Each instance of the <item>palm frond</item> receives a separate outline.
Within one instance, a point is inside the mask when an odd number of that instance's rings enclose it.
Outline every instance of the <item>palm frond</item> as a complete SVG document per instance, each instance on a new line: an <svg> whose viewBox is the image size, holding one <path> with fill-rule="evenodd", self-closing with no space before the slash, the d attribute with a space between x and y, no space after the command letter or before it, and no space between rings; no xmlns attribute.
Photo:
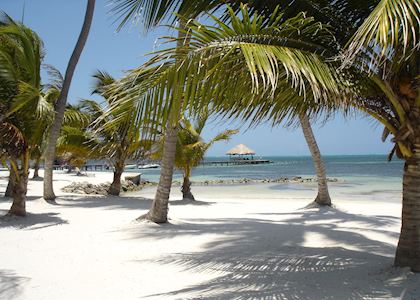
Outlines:
<svg viewBox="0 0 420 300"><path fill-rule="evenodd" d="M6 156L7 157L18 157L27 148L27 144L26 139L22 132L14 125L8 122L0 122L0 136L2 137L0 140L0 157Z"/></svg>
<svg viewBox="0 0 420 300"><path fill-rule="evenodd" d="M420 3L416 0L381 0L375 9L365 20L356 33L349 42L345 55L345 64L349 64L355 60L357 56L363 53L370 52L371 59L365 62L366 65L373 64L378 67L383 64L398 52L400 52L403 59L407 59L411 55L420 48L419 37L418 37L420 30L419 26L420 22Z"/></svg>
<svg viewBox="0 0 420 300"><path fill-rule="evenodd" d="M345 90L344 81L340 82L341 76L335 71L336 67L333 63L326 62L330 49L336 48L334 38L327 27L302 14L284 21L281 12L277 11L267 20L262 16L257 15L250 16L246 6L241 6L242 14L238 17L231 9L229 26L216 17L212 17L218 26L209 26L196 21L190 21L184 31L191 37L187 47L170 48L157 52L151 60L139 68L132 71L123 79L115 83L113 89L114 95L120 99L110 108L115 115L121 114L121 118L115 118L114 122L122 121L124 112L131 111L133 107L137 107L139 116L152 120L158 119L164 124L169 117L174 122L178 122L177 118L171 118L171 114L177 111L176 107L182 102L188 111L200 111L210 103L219 108L239 108L236 103L243 103L246 110L245 101L261 103L268 99L280 100L279 91L283 96L303 103L311 102L315 110L323 100L337 103ZM283 117L290 114L284 111L279 114ZM287 105L283 104L278 106L287 110ZM169 40L177 43L177 37ZM230 76L225 76L228 69Z"/></svg>
<svg viewBox="0 0 420 300"><path fill-rule="evenodd" d="M63 75L61 73L58 69L53 66L49 64L43 64L43 68L47 71L48 76L50 77L49 83L45 86L47 90L54 90L61 91L64 79Z"/></svg>
<svg viewBox="0 0 420 300"><path fill-rule="evenodd" d="M93 85L93 89L92 93L101 94L101 95L105 93L110 85L112 85L115 81L115 79L107 72L99 70L98 70L94 73L93 77L95 81Z"/></svg>

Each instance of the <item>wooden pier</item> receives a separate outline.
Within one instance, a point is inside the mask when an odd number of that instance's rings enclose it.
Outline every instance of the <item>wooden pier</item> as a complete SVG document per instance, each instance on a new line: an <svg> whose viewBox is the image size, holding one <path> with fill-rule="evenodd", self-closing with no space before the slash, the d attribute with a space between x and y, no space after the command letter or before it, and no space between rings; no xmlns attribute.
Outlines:
<svg viewBox="0 0 420 300"><path fill-rule="evenodd" d="M258 159L230 159L232 160L210 161L202 161L199 165L206 166L219 166L240 165L246 165L267 164L274 163L270 160ZM81 171L100 171L113 170L108 165L100 164L92 164L88 165L85 165L80 168ZM68 170L69 166L65 165L54 165L53 168L55 170Z"/></svg>
<svg viewBox="0 0 420 300"><path fill-rule="evenodd" d="M248 160L244 159L242 160L233 160L213 161L203 161L202 160L201 165L206 166L213 165L215 166L220 165L220 166L227 165L225 166L234 165L245 165L264 164L268 164L273 162L269 160L256 159L258 160Z"/></svg>
<svg viewBox="0 0 420 300"><path fill-rule="evenodd" d="M109 170L110 168L109 166L101 164L96 164L94 165L85 165L80 168L81 171L102 171ZM53 168L55 170L68 170L70 166L66 165L54 165Z"/></svg>

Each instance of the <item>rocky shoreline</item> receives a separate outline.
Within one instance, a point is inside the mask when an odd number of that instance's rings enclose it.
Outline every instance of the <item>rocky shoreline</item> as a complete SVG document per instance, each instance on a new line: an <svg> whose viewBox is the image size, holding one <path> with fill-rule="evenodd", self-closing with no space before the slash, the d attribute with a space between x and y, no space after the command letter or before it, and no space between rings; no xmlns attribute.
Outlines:
<svg viewBox="0 0 420 300"><path fill-rule="evenodd" d="M104 183L100 184L93 184L86 182L74 182L69 185L62 188L62 191L68 193L84 194L93 195L108 195L108 191L110 187L111 183L109 182ZM157 184L152 182L146 181L142 181L140 185L136 185L131 181L121 181L121 192L133 192L138 191L142 189L146 186L156 185Z"/></svg>
<svg viewBox="0 0 420 300"><path fill-rule="evenodd" d="M308 183L317 183L317 178L305 178L297 176L292 178L283 177L272 179L268 178L262 179L252 179L248 178L234 179L222 179L216 180L194 181L191 182L193 186L206 186L229 185L254 184L275 183L291 183L295 184ZM109 182L101 184L93 184L86 182L73 182L73 183L63 188L62 191L70 193L96 195L108 195L108 191L110 186ZM133 192L142 190L144 187L157 185L157 182L146 181L142 180L140 185L136 185L131 181L121 181L121 192ZM341 182L343 181L336 178L327 178L327 182ZM174 180L172 186L181 186L182 182Z"/></svg>
<svg viewBox="0 0 420 300"><path fill-rule="evenodd" d="M248 178L234 179L207 180L199 182L197 181L192 181L192 185L200 186L213 185L225 185L246 184L269 183L316 183L318 178L304 178L299 176L295 176L290 178L286 177L273 178L255 179ZM336 178L327 178L327 182L341 182L343 181ZM179 181L174 181L172 185L180 186L182 183Z"/></svg>

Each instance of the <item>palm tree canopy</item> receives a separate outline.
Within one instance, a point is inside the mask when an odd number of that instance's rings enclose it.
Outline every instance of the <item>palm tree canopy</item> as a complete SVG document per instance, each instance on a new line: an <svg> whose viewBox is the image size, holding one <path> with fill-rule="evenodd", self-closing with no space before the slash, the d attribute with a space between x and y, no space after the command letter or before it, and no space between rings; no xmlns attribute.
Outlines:
<svg viewBox="0 0 420 300"><path fill-rule="evenodd" d="M155 26L163 20L172 21L176 21L176 15L181 15L187 18L194 18L205 12L213 13L223 11L228 4L234 11L240 11L240 7L242 3L247 4L250 8L250 14L257 12L266 16L270 16L274 10L278 7L285 12L285 19L292 17L301 12L306 12L317 20L325 24L330 24L337 34L339 39L345 42L350 37L363 21L373 10L381 0L369 0L365 1L355 0L284 0L280 1L276 0L227 0L223 1L219 0L116 0L111 3L110 13L116 16L116 21L119 21L118 30L130 23L135 24L140 23L147 29Z"/></svg>
<svg viewBox="0 0 420 300"><path fill-rule="evenodd" d="M196 21L188 21L185 31L189 34L190 40L187 46L167 49L156 53L148 63L130 72L113 86L114 96L120 98L111 109L122 113L137 106L139 114L149 119L163 116L163 122L171 117L168 113L171 107L179 105L181 97L185 108L195 112L212 101L218 110L226 105L236 112L236 103L240 103L242 107L247 107L246 103L264 103L268 99L294 99L295 103L309 101L315 109L322 109L319 103L333 99L329 94L334 94L338 98L344 94L338 82L339 77L333 65L324 60L334 52L335 40L328 28L302 13L283 22L283 13L277 10L267 19L256 14L250 17L247 7L242 6L242 15L237 17L234 10L230 9L230 25L226 25L220 18L212 17L217 26L209 26ZM279 120L291 114L291 110L277 113ZM228 69L230 76L225 76ZM169 41L177 41L176 37Z"/></svg>
<svg viewBox="0 0 420 300"><path fill-rule="evenodd" d="M345 64L355 60L358 55L365 54L369 57L365 62L372 71L376 72L378 67L395 57L398 60L405 60L414 54L419 50L420 46L419 34L420 30L420 3L416 0L402 0L398 1L390 0L381 0L371 14L365 18L363 23L348 43L345 57L346 59Z"/></svg>
<svg viewBox="0 0 420 300"><path fill-rule="evenodd" d="M399 158L411 157L413 153L413 148L416 143L416 132L420 132L419 119L420 100L418 87L419 83L419 65L418 61L420 46L418 34L420 29L420 4L414 0L403 0L399 1L381 0L370 16L363 23L348 44L343 56L344 67L350 65L358 71L360 78L356 81L359 90L353 105L372 116L384 125L383 141L390 134L394 135L395 146L389 156L390 160L395 152Z"/></svg>
<svg viewBox="0 0 420 300"><path fill-rule="evenodd" d="M57 150L61 155L71 153L80 160L85 160L88 158L100 158L109 160L113 165L118 164L123 164L126 159L134 159L138 158L148 151L151 145L151 141L145 137L148 129L137 117L137 113L133 110L121 117L109 112L109 108L116 99L110 97L109 88L116 80L107 72L98 70L93 76L95 80L92 93L100 95L104 98L103 104L95 101L86 99L82 100L75 106L68 105L65 113L63 127L57 145ZM114 122L116 118L120 122Z"/></svg>
<svg viewBox="0 0 420 300"><path fill-rule="evenodd" d="M13 144L18 145L27 145L23 148L36 148L41 144L46 122L53 109L52 97L48 93L43 91L40 74L43 56L43 43L37 34L25 26L14 21L4 13L0 21L0 39L2 42L0 45L0 122L3 122L1 136L12 138L2 140L2 148L9 146L16 149L8 154L20 155L18 150ZM20 141L15 140L20 137Z"/></svg>

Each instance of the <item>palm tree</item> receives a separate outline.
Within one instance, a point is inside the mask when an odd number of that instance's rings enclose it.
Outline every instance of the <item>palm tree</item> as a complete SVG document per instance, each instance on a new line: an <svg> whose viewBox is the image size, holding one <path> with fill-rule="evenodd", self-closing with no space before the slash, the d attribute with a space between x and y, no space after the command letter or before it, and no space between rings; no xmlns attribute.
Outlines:
<svg viewBox="0 0 420 300"><path fill-rule="evenodd" d="M345 65L351 64L365 81L359 80L360 91L353 105L357 108L367 113L384 125L384 141L390 133L395 137L391 140L396 143L389 156L390 160L394 154L405 161L403 181L403 192L402 227L395 258L395 266L409 267L416 272L420 272L420 134L420 128L419 55L420 44L419 40L420 6L417 0L402 0L397 2L390 0L382 0L365 20L348 44L344 57Z"/></svg>
<svg viewBox="0 0 420 300"><path fill-rule="evenodd" d="M218 134L208 142L203 141L201 134L204 128L208 118L208 113L203 113L198 116L198 118L194 125L185 117L180 121L178 134L178 138L176 146L176 150L174 163L176 168L182 171L183 175L182 193L184 200L195 200L195 199L191 191L191 184L190 179L193 168L197 167L203 159L209 148L215 143L219 141L227 141L232 135L237 133L237 130L226 130ZM162 139L156 152L151 155L156 158L161 158L163 151L163 139Z"/></svg>
<svg viewBox="0 0 420 300"><path fill-rule="evenodd" d="M0 38L2 42L0 46L0 97L1 101L0 110L0 157L7 160L7 165L10 171L10 184L13 201L9 214L21 216L26 215L26 197L30 154L39 144L40 129L41 120L48 117L52 112L51 104L43 97L40 72L43 55L43 43L36 33L23 25L15 22L5 14L0 22Z"/></svg>
<svg viewBox="0 0 420 300"><path fill-rule="evenodd" d="M75 106L68 106L63 125L57 144L57 153L68 161L73 165L80 167L85 164L87 159L102 159L107 160L114 169L113 180L108 193L117 196L120 194L121 186L121 178L127 159L137 159L143 156L145 152L149 150L153 141L149 136L149 129L147 120L137 118L137 111L132 109L115 123L117 115L109 113L109 109L117 99L110 97L109 87L116 81L110 74L102 71L97 71L94 75L95 81L93 93L100 95L105 99L104 104L100 104L92 100L83 100Z"/></svg>
<svg viewBox="0 0 420 300"><path fill-rule="evenodd" d="M106 106L102 106L93 101L85 100L81 103L82 110L93 118L93 124L92 129L94 133L96 144L94 151L100 154L103 158L108 160L113 167L114 171L113 181L108 192L109 194L119 196L121 188L121 178L127 159L137 159L144 155L145 151L149 150L153 140L149 138L149 125L146 119L139 119L136 110L132 110L120 119L118 123L113 122L119 115L108 114L109 109L117 99L111 97L110 88L115 82L114 78L106 72L99 71L93 76L96 80L94 92L104 97Z"/></svg>
<svg viewBox="0 0 420 300"><path fill-rule="evenodd" d="M366 13L372 5L366 2L362 3L353 0L343 1L332 1L326 0L320 5L329 8L321 10L319 5L309 0L279 2L275 1L239 1L233 0L229 1L211 0L176 0L164 1L158 0L154 1L142 0L118 0L113 2L114 6L111 11L119 16L121 20L118 30L130 21L135 22L141 22L148 28L159 23L162 19L171 18L167 11L178 10L178 14L189 18L193 18L206 11L216 11L227 4L231 4L231 10L240 11L242 2L248 3L251 12L258 11L263 14L270 16L275 10L280 8L285 11L283 18L293 16L302 11L307 11L311 14L316 15L318 19L327 21L334 25L336 36L343 40L348 37L352 30L360 21L360 16ZM162 162L162 176L159 183L154 203L157 201L167 203L171 187L176 139L176 127L168 128L166 132L167 147L165 149L167 154ZM331 205L324 165L309 122L306 122L302 128L312 155L318 179L318 194L314 202L320 205ZM164 211L167 204L157 205L153 204L153 207L163 207L161 215L165 215ZM351 22L341 22L350 16L352 17ZM178 112L176 119L180 118L182 112ZM313 137L308 140L309 135ZM166 219L163 217L155 219ZM334 14L334 18L329 17Z"/></svg>
<svg viewBox="0 0 420 300"><path fill-rule="evenodd" d="M320 110L320 103L329 98L329 94L339 95L339 87L336 79L338 75L329 64L324 62L323 57L328 55L330 44L334 42L334 38L324 26L301 13L296 17L283 20L283 14L277 10L268 20L258 15L251 17L246 7L241 6L242 18L235 15L234 11L230 10L228 26L222 20L212 17L218 27L210 27L193 20L188 21L185 30L178 29L190 35L191 41L186 47L179 46L161 51L149 62L132 72L120 82L116 92L125 93L118 104L119 108L134 103L140 104L141 110L149 118L154 118L148 107L178 108L188 108L192 111L200 111L204 105L213 102L216 110L228 109L232 116L236 113L248 118L255 113L254 109L244 112L243 107L251 107L250 103L286 103L288 99L302 99L313 104L313 110ZM156 197L154 202L162 202L158 205L153 205L146 218L158 222L166 222L167 214L167 200ZM296 116L302 106L295 108L283 106L283 117L293 112ZM169 196L169 187L162 187L165 191ZM225 70L230 70L230 76L226 76ZM179 42L180 38L174 38L172 42ZM171 111L165 118L171 117ZM159 219L150 216L158 215ZM166 173L162 175L169 178Z"/></svg>
<svg viewBox="0 0 420 300"><path fill-rule="evenodd" d="M55 200L55 195L53 189L53 184L52 180L53 174L53 164L55 157L55 148L62 124L67 101L67 98L70 86L75 69L88 37L93 17L95 2L95 0L88 0L84 22L77 42L68 64L63 83L60 96L55 106L55 112L56 112L53 124L50 130L48 143L44 155L45 162L44 173L44 200Z"/></svg>

